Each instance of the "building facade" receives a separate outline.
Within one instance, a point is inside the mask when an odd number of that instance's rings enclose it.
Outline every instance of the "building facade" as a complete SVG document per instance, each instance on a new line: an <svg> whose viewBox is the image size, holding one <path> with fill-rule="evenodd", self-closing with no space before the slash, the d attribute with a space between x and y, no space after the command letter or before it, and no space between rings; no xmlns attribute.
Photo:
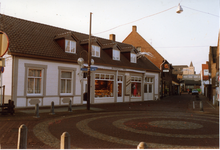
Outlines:
<svg viewBox="0 0 220 150"><path fill-rule="evenodd" d="M8 35L10 43L8 52L4 57L6 60L6 65L4 73L2 75L2 81L5 86L5 100L11 99L15 102L15 107L33 107L37 103L41 106L50 106L52 101L57 106L68 105L69 101L74 105L81 105L86 103L84 96L87 91L87 79L86 75L88 52L89 35L64 29L42 24L7 16L3 16L5 21L0 23L4 26L3 31ZM159 86L160 70L147 59L143 57L137 58L138 51L135 47L129 44L121 43L111 39L105 39L92 36L91 41L91 54L94 61L93 69L91 72L91 77L90 96L91 104L104 103L128 102L154 100L159 98ZM77 62L78 58L83 58L85 63L80 66Z"/></svg>

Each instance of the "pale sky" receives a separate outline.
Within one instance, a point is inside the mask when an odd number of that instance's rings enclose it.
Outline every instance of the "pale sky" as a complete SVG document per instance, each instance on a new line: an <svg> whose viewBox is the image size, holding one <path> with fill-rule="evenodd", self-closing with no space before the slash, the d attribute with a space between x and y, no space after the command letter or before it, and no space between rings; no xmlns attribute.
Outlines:
<svg viewBox="0 0 220 150"><path fill-rule="evenodd" d="M200 73L201 69L201 64L205 64L208 60L209 46L217 46L219 27L219 16L220 0L0 0L1 6L0 12L6 15L53 26L67 29L78 32L89 34L89 22L90 12L92 12L92 35L108 39L110 34L116 34L116 41L121 42L125 39L132 30L132 26L136 24L138 33L162 55L167 60L174 65L189 65L192 60L196 73ZM179 2L184 11L180 14L175 13Z"/></svg>

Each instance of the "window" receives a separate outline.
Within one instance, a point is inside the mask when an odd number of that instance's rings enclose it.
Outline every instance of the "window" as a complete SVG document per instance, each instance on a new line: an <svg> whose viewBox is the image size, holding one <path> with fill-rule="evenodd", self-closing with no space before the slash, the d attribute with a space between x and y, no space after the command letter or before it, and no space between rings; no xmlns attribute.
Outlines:
<svg viewBox="0 0 220 150"><path fill-rule="evenodd" d="M132 97L141 97L141 80L142 82L141 77L131 77L131 93Z"/></svg>
<svg viewBox="0 0 220 150"><path fill-rule="evenodd" d="M42 94L42 70L40 69L30 69L29 67L28 72L28 83L27 94Z"/></svg>
<svg viewBox="0 0 220 150"><path fill-rule="evenodd" d="M113 50L113 60L120 60L120 51L118 50Z"/></svg>
<svg viewBox="0 0 220 150"><path fill-rule="evenodd" d="M71 40L65 40L65 52L72 53L76 53L76 42Z"/></svg>
<svg viewBox="0 0 220 150"><path fill-rule="evenodd" d="M115 96L113 94L114 89L113 91L114 83L114 75L108 74L95 74L95 96L96 98L105 97L111 97Z"/></svg>
<svg viewBox="0 0 220 150"><path fill-rule="evenodd" d="M72 72L62 71L61 72L61 93L71 93L72 89L71 91L72 87Z"/></svg>
<svg viewBox="0 0 220 150"><path fill-rule="evenodd" d="M140 46L136 48L140 53L141 51L141 47Z"/></svg>
<svg viewBox="0 0 220 150"><path fill-rule="evenodd" d="M91 49L92 47L92 56L96 57L100 57L100 47L98 46L92 45Z"/></svg>
<svg viewBox="0 0 220 150"><path fill-rule="evenodd" d="M136 63L137 62L136 55L137 54L131 53L130 54L130 60L132 63Z"/></svg>

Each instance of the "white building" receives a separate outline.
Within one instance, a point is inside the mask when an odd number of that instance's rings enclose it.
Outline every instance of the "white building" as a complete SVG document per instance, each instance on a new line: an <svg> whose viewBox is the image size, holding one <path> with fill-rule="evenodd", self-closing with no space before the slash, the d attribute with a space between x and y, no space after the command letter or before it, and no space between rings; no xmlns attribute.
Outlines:
<svg viewBox="0 0 220 150"><path fill-rule="evenodd" d="M77 59L82 56L87 63L88 35L55 27L28 21L7 16L3 16L4 22L1 21L4 27L3 31L8 35L9 41L9 49L6 55L3 56L6 58L6 65L5 70L2 76L5 87L5 101L11 99L15 102L15 107L32 107L37 103L41 106L50 106L53 100L56 106L67 105L70 99L73 105L81 105L87 103L83 100L83 96L86 91L87 83L86 72L81 71L81 67L77 63ZM92 58L96 62L92 67L97 67L97 71L91 71L91 104L98 103L107 103L128 102L154 100L159 98L159 74L160 70L144 57L137 59L136 55L139 52L131 45L97 37L92 37ZM88 66L86 62L84 66Z"/></svg>

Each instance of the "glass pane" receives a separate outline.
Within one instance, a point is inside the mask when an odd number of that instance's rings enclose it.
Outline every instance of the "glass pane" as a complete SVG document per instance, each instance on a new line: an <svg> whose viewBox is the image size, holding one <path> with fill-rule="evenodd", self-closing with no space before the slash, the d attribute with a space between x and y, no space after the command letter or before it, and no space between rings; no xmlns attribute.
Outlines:
<svg viewBox="0 0 220 150"><path fill-rule="evenodd" d="M146 78L145 76L145 82L149 81L148 80L147 76Z"/></svg>
<svg viewBox="0 0 220 150"><path fill-rule="evenodd" d="M69 72L66 72L62 71L61 74L61 78L71 78L71 74L73 73Z"/></svg>
<svg viewBox="0 0 220 150"><path fill-rule="evenodd" d="M67 92L65 93L71 93L71 80L67 80Z"/></svg>
<svg viewBox="0 0 220 150"><path fill-rule="evenodd" d="M110 75L110 79L113 80L114 79L114 75Z"/></svg>
<svg viewBox="0 0 220 150"><path fill-rule="evenodd" d="M101 74L101 79L105 79L105 75L103 74Z"/></svg>
<svg viewBox="0 0 220 150"><path fill-rule="evenodd" d="M132 82L131 85L131 93L132 97L140 97L141 95L141 83Z"/></svg>
<svg viewBox="0 0 220 150"><path fill-rule="evenodd" d="M63 79L61 79L61 93L65 93L65 80Z"/></svg>
<svg viewBox="0 0 220 150"><path fill-rule="evenodd" d="M101 74L95 74L95 79L99 79L99 75Z"/></svg>
<svg viewBox="0 0 220 150"><path fill-rule="evenodd" d="M113 97L113 86L114 82L112 81L99 80L95 80L95 96L96 98L101 97Z"/></svg>
<svg viewBox="0 0 220 150"><path fill-rule="evenodd" d="M122 81L122 76L118 76L118 81Z"/></svg>
<svg viewBox="0 0 220 150"><path fill-rule="evenodd" d="M41 77L41 70L35 70L34 76L37 77Z"/></svg>
<svg viewBox="0 0 220 150"><path fill-rule="evenodd" d="M152 84L149 84L149 93L152 93Z"/></svg>
<svg viewBox="0 0 220 150"><path fill-rule="evenodd" d="M70 52L70 42L71 41L67 40L65 42L65 52Z"/></svg>
<svg viewBox="0 0 220 150"><path fill-rule="evenodd" d="M106 79L109 79L109 75L106 75Z"/></svg>
<svg viewBox="0 0 220 150"><path fill-rule="evenodd" d="M147 93L147 84L145 84L144 87L144 93Z"/></svg>
<svg viewBox="0 0 220 150"><path fill-rule="evenodd" d="M34 70L33 69L29 69L28 77L29 76L34 76Z"/></svg>
<svg viewBox="0 0 220 150"><path fill-rule="evenodd" d="M100 51L98 49L96 52L96 56L99 57L100 57Z"/></svg>
<svg viewBox="0 0 220 150"><path fill-rule="evenodd" d="M118 97L122 97L122 83L118 83Z"/></svg>
<svg viewBox="0 0 220 150"><path fill-rule="evenodd" d="M73 53L77 52L75 51L76 47L76 42L75 41L71 41L71 52Z"/></svg>
<svg viewBox="0 0 220 150"><path fill-rule="evenodd" d="M36 78L35 81L35 93L41 93L41 79L40 78Z"/></svg>
<svg viewBox="0 0 220 150"><path fill-rule="evenodd" d="M34 93L34 79L33 78L29 78L28 81L28 86L27 93Z"/></svg>

